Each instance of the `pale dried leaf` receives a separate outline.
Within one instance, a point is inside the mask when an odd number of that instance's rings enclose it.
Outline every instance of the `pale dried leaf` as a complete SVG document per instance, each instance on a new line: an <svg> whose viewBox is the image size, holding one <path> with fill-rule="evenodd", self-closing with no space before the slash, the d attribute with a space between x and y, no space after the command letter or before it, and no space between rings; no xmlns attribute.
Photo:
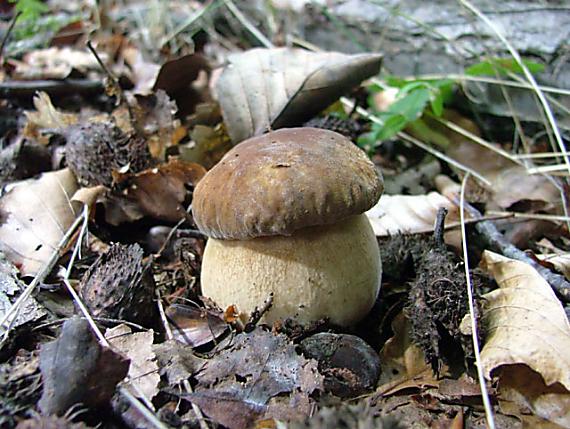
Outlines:
<svg viewBox="0 0 570 429"><path fill-rule="evenodd" d="M311 118L362 81L378 73L382 57L377 54L367 54L349 55L333 52L316 53L298 49L285 48L267 49L257 48L230 57L229 63L216 83L216 91L232 142L237 143L255 135L263 133L269 129L298 125Z"/></svg>
<svg viewBox="0 0 570 429"><path fill-rule="evenodd" d="M80 203L89 207L92 207L97 201L100 196L102 196L107 189L104 185L98 185L97 186L87 187L80 188L72 197L71 201Z"/></svg>
<svg viewBox="0 0 570 429"><path fill-rule="evenodd" d="M536 255L539 260L552 264L558 272L562 273L566 278L566 279L570 280L570 254L556 254Z"/></svg>
<svg viewBox="0 0 570 429"><path fill-rule="evenodd" d="M99 71L100 67L96 59L91 53L86 50L80 50L68 47L50 47L50 48L34 50L24 55L22 61L12 61L15 69L11 76L15 79L23 80L46 79L63 79L67 78L74 68L84 74L91 70ZM101 51L99 54L104 62L107 60L107 55Z"/></svg>
<svg viewBox="0 0 570 429"><path fill-rule="evenodd" d="M431 368L426 361L425 356L421 349L413 343L410 334L410 322L401 311L394 319L392 323L393 336L387 340L380 353L380 357L382 362L382 373L378 384L382 386L386 386L386 391L391 390L405 382L417 379L420 374L432 374Z"/></svg>
<svg viewBox="0 0 570 429"><path fill-rule="evenodd" d="M425 232L433 230L437 214L438 208L446 208L449 212L446 218L446 222L455 222L459 220L459 211L457 206L445 197L435 191L425 195L410 196L404 195L384 195L376 205L366 212L375 232L376 236L384 236L393 235L401 233L414 233Z"/></svg>
<svg viewBox="0 0 570 429"><path fill-rule="evenodd" d="M68 168L58 171L46 173L36 179L32 179L15 183L11 188L0 200L0 251L4 252L9 260L20 269L21 275L35 275L48 260L63 236L75 219L76 213L70 199L78 188L75 177Z"/></svg>
<svg viewBox="0 0 570 429"><path fill-rule="evenodd" d="M17 270L0 253L0 319L4 317L20 294L25 288L25 284L19 280ZM36 301L34 297L29 297L25 302L19 311L17 319L13 322L13 327L17 327L26 323L36 321L44 317L47 313L43 307Z"/></svg>
<svg viewBox="0 0 570 429"><path fill-rule="evenodd" d="M502 410L507 400L511 403L511 415L515 414L526 423L526 427L541 428L561 427L570 428L570 392L560 385L546 386L541 376L524 365L510 365L501 369L500 376L500 397ZM530 408L535 418L529 422L526 416ZM544 424L539 419L543 419L556 425L550 425Z"/></svg>
<svg viewBox="0 0 570 429"><path fill-rule="evenodd" d="M481 354L485 374L489 378L493 370L503 365L516 364L525 364L541 375L547 384L561 383L566 389L570 388L570 325L563 308L550 286L531 266L523 262L513 260L486 250L483 255L482 264L494 277L500 288L483 296L486 302L482 317L487 339Z"/></svg>
<svg viewBox="0 0 570 429"><path fill-rule="evenodd" d="M52 130L64 129L73 124L78 123L78 115L63 113L54 107L48 94L44 92L40 92L33 98L33 102L36 112L26 112L27 122L24 131L24 136L37 141L45 145L49 144L49 136L43 135L42 130Z"/></svg>
<svg viewBox="0 0 570 429"><path fill-rule="evenodd" d="M105 332L105 337L108 339L114 350L118 351L129 358L131 362L128 374L130 381L128 384L135 396L139 396L140 391L146 398L151 399L159 392L158 385L160 381L160 376L158 372L158 366L153 348L154 332L151 330L143 332L132 333L131 328L123 324L110 329ZM136 385L136 389L132 388Z"/></svg>

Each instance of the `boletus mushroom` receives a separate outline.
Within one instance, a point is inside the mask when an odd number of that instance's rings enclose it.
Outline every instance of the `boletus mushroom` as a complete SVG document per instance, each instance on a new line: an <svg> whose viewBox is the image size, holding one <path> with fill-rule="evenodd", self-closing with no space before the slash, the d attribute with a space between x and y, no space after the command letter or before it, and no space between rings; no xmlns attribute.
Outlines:
<svg viewBox="0 0 570 429"><path fill-rule="evenodd" d="M273 292L273 304L264 317L267 323L290 317L303 324L325 318L340 326L350 326L362 319L373 306L379 291L381 275L381 263L377 241L365 212L377 202L383 190L382 177L365 153L344 136L331 131L313 128L283 129L249 139L235 146L201 180L195 188L192 209L196 225L209 237L203 257L201 276L202 293L223 308L233 304L245 315L260 307Z"/></svg>

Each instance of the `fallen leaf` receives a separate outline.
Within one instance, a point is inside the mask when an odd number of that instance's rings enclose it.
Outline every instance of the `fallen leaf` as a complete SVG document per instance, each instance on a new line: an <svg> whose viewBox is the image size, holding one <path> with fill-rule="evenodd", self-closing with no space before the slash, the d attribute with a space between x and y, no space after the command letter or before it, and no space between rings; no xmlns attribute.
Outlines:
<svg viewBox="0 0 570 429"><path fill-rule="evenodd" d="M142 95L136 95L136 103L131 109L134 113L134 120L140 133L145 136L151 155L155 158L160 159L164 159L166 149L174 144L175 118L174 117L177 110L175 102L170 99L166 92L162 90L159 90L155 93L144 96Z"/></svg>
<svg viewBox="0 0 570 429"><path fill-rule="evenodd" d="M556 270L564 275L566 279L570 280L570 254L544 254L535 256L541 261L552 265Z"/></svg>
<svg viewBox="0 0 570 429"><path fill-rule="evenodd" d="M175 340L191 347L198 347L215 340L228 330L229 326L217 313L203 309L180 304L171 304L166 311L166 316Z"/></svg>
<svg viewBox="0 0 570 429"><path fill-rule="evenodd" d="M0 318L1 320L10 308L18 295L25 289L25 285L17 278L17 270L9 262L5 260L3 255L0 252ZM26 323L36 321L47 315L46 309L40 306L33 296L30 296L24 303L20 309L18 316L14 322L12 327L17 327Z"/></svg>
<svg viewBox="0 0 570 429"><path fill-rule="evenodd" d="M254 135L260 134L271 128L275 129L302 124L366 79L378 73L382 57L378 54L367 54L349 55L333 52L315 53L299 49L283 48L268 49L256 48L230 57L228 64L217 81L215 89L231 139L236 144Z"/></svg>
<svg viewBox="0 0 570 429"><path fill-rule="evenodd" d="M51 47L44 49L36 49L24 55L21 61L10 60L10 62L15 68L12 74L12 79L23 80L50 79L66 79L74 69L85 75L89 71L100 71L100 67L96 59L91 53L86 50L80 50L68 47ZM107 62L107 57L105 53L99 53L103 62Z"/></svg>
<svg viewBox="0 0 570 429"><path fill-rule="evenodd" d="M215 165L232 146L231 142L223 126L212 127L203 125L196 125L190 134L192 141L179 147L180 157L186 161L195 162L205 166L206 168L210 168Z"/></svg>
<svg viewBox="0 0 570 429"><path fill-rule="evenodd" d="M489 202L491 208L507 209L516 203L523 201L538 201L548 205L560 203L560 193L553 182L546 175L536 175L528 174L525 167L518 164L477 143L465 139L449 147L447 151L447 155L469 168L477 172L491 182ZM479 192L480 187L471 176L468 186L468 192Z"/></svg>
<svg viewBox="0 0 570 429"><path fill-rule="evenodd" d="M105 335L112 347L128 358L131 361L128 373L130 380L127 385L135 396L140 396L141 392L147 399L151 399L159 392L158 385L160 379L156 357L153 350L154 332L151 330L143 332L132 333L131 328L126 325L122 324L106 330Z"/></svg>
<svg viewBox="0 0 570 429"><path fill-rule="evenodd" d="M43 393L38 405L43 414L51 414L62 415L68 411L70 407L78 403L91 407L96 407L107 405L114 393L117 383L125 377L129 369L129 361L107 348L100 346L95 338L87 321L78 317L65 321L58 339L40 346L40 368L43 380Z"/></svg>
<svg viewBox="0 0 570 429"><path fill-rule="evenodd" d="M502 410L507 401L513 403L518 409L514 410L517 416L534 428L547 426L536 421L538 417L564 428L570 428L570 392L558 383L548 386L544 382L543 378L537 372L533 371L526 365L511 365L500 368L499 398ZM528 422L529 409L534 414L532 422Z"/></svg>
<svg viewBox="0 0 570 429"><path fill-rule="evenodd" d="M153 351L155 352L160 370L160 373L166 375L169 385L177 385L184 380L188 380L191 376L202 368L206 360L195 355L192 349L174 340L169 340L153 346Z"/></svg>
<svg viewBox="0 0 570 429"><path fill-rule="evenodd" d="M366 212L376 235L381 237L398 234L408 234L433 231L436 218L439 208L445 208L449 211L445 222L455 222L459 221L459 211L458 207L444 196L436 192L431 192L426 195L416 195L412 196L404 195L384 195L375 206Z"/></svg>
<svg viewBox="0 0 570 429"><path fill-rule="evenodd" d="M481 353L482 362L486 377L490 378L493 370L504 365L525 364L541 375L548 386L558 382L568 390L570 386L570 324L560 302L547 282L528 264L508 258L485 250L482 260L482 266L493 275L500 288L484 295L485 304L482 316L482 324L487 338Z"/></svg>
<svg viewBox="0 0 570 429"><path fill-rule="evenodd" d="M68 168L58 171L45 173L38 178L14 183L9 190L0 200L0 251L4 252L8 259L19 268L22 275L27 276L33 276L40 270L49 258L64 235L75 219L76 215L76 210L71 203L71 199L78 187L74 176Z"/></svg>
<svg viewBox="0 0 570 429"><path fill-rule="evenodd" d="M410 335L410 323L401 311L395 318L392 324L394 336L387 340L380 353L380 359L382 363L382 371L379 382L380 386L376 391L384 395L391 394L410 387L437 386L437 381L430 366L426 361L424 354L420 348L413 344Z"/></svg>
<svg viewBox="0 0 570 429"><path fill-rule="evenodd" d="M147 216L170 222L176 222L186 216L185 209L182 204L188 196L187 185L195 185L207 171L201 165L172 158L166 163L158 166L135 174L129 173L125 174L115 173L115 185L111 194L107 195L105 203L105 217L110 224L115 225L125 222L131 222Z"/></svg>
<svg viewBox="0 0 570 429"><path fill-rule="evenodd" d="M44 92L39 92L33 99L33 103L36 111L25 112L27 120L23 133L25 137L45 145L49 143L50 135L43 135L43 131L53 131L67 128L68 126L78 122L78 115L65 113L61 112L54 107L48 94Z"/></svg>
<svg viewBox="0 0 570 429"><path fill-rule="evenodd" d="M323 389L323 377L318 373L316 361L306 359L296 353L294 345L283 335L278 335L256 328L252 333L237 335L232 345L207 362L202 370L195 377L199 383L194 394L189 395L192 401L198 401L203 411L210 417L232 429L248 428L250 423L262 416L270 399L276 396L296 392L301 397L292 396L290 401L308 400L311 393ZM275 414L270 417L281 418ZM240 417L234 420L233 415Z"/></svg>
<svg viewBox="0 0 570 429"><path fill-rule="evenodd" d="M199 406L202 411L212 419L217 422L230 429L247 429L252 427L253 423L263 415L267 411L267 406L247 400L247 390L237 388L231 391L221 391L211 390L203 392L197 392L189 394L188 397L192 402Z"/></svg>

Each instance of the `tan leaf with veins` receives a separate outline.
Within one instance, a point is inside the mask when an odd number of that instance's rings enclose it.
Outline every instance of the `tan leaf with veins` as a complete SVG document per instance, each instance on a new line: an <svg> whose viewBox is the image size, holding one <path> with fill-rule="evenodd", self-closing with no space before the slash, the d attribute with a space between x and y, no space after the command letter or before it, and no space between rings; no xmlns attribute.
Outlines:
<svg viewBox="0 0 570 429"><path fill-rule="evenodd" d="M260 134L271 128L279 128L299 125L308 120L366 79L378 73L381 61L380 54L369 54L348 55L335 52L311 52L300 49L282 48L268 49L256 48L230 57L228 64L217 81L215 89L231 139L236 144L254 135Z"/></svg>
<svg viewBox="0 0 570 429"><path fill-rule="evenodd" d="M486 302L482 317L482 325L486 332L486 341L481 354L485 374L489 378L493 370L503 365L518 364L525 364L541 375L547 385L558 383L570 390L570 325L562 306L547 282L528 264L510 259L486 250L483 255L482 264L494 277L500 288L483 296Z"/></svg>
<svg viewBox="0 0 570 429"><path fill-rule="evenodd" d="M0 200L0 251L4 252L8 259L19 268L22 275L35 275L51 256L61 239L75 219L76 214L71 199L78 188L76 180L69 168L57 171L45 173L38 178L14 183L9 190Z"/></svg>

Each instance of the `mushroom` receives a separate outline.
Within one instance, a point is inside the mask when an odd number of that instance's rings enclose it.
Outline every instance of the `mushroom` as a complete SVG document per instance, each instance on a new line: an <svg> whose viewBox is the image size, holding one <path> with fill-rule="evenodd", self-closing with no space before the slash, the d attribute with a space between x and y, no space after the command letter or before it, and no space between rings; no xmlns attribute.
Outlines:
<svg viewBox="0 0 570 429"><path fill-rule="evenodd" d="M383 190L382 177L365 153L344 136L331 131L313 128L282 129L249 139L235 146L201 180L195 188L192 211L196 224L209 238L204 251L201 274L202 293L223 308L235 304L245 317L261 305L273 294L273 305L263 317L270 324L279 319L292 318L303 324L325 318L338 325L350 326L362 319L373 306L379 291L381 275L381 262L377 241L365 212L377 202Z"/></svg>

